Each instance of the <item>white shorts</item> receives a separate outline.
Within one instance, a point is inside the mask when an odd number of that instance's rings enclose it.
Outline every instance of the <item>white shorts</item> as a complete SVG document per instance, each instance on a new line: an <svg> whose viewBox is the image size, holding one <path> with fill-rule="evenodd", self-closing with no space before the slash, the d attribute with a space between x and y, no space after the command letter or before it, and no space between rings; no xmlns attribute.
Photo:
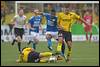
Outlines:
<svg viewBox="0 0 100 67"><path fill-rule="evenodd" d="M47 30L46 35L49 34L53 37L53 38L58 39L58 32L54 32L48 31Z"/></svg>
<svg viewBox="0 0 100 67"><path fill-rule="evenodd" d="M39 33L33 32L31 32L31 36L35 39L39 39Z"/></svg>

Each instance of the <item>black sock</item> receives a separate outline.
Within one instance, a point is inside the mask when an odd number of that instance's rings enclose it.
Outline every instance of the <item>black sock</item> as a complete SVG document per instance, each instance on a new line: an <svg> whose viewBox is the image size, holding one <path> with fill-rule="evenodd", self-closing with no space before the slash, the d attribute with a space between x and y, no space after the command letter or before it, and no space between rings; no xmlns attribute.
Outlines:
<svg viewBox="0 0 100 67"><path fill-rule="evenodd" d="M61 51L64 56L65 50L65 45L63 41L62 47L62 51Z"/></svg>
<svg viewBox="0 0 100 67"><path fill-rule="evenodd" d="M14 39L12 43L13 46L14 44L14 43L18 40Z"/></svg>
<svg viewBox="0 0 100 67"><path fill-rule="evenodd" d="M33 43L33 48L36 49L36 43Z"/></svg>
<svg viewBox="0 0 100 67"><path fill-rule="evenodd" d="M18 42L18 49L21 54L21 42Z"/></svg>

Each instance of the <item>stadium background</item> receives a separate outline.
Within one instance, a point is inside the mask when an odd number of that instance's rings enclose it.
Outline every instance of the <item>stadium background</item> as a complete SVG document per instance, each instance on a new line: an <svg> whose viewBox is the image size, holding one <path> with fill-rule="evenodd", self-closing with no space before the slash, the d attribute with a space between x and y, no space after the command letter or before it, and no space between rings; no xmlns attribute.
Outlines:
<svg viewBox="0 0 100 67"><path fill-rule="evenodd" d="M32 13L31 13L33 9L37 8L41 11L43 12L47 12L48 13L51 9L55 9L57 13L58 14L61 10L63 8L60 8L66 5L66 7L69 7L70 5L70 9L77 13L78 14L82 17L83 17L83 15L85 11L85 10L90 9L88 10L92 11L93 17L93 24L94 24L92 28L93 32L93 35L97 35L93 37L92 40L94 40L94 39L98 41L99 37L98 39L99 27L99 11L98 13L99 9L99 4L97 4L85 3L87 4L83 3L84 4L80 3L82 4L78 3L79 4L73 3L68 4L54 3L43 3L45 4L41 3L17 3L17 7L14 5L16 4L15 1L1 1L1 26L2 24L1 29L1 33L2 37L5 41L9 40L8 41L12 38L8 38L12 36L7 36L9 32L10 28L9 30L9 25L11 22L11 20L14 16L17 10L14 9L17 8L23 8L25 12L26 18L27 16L27 22L28 20L32 15ZM72 25L72 34L75 35L76 35L77 39L78 40L82 39L85 40L85 36L82 37L82 36L78 38L78 35L85 35L85 34L84 30L83 25L76 23ZM40 34L42 34L41 37L42 38L46 39L45 38L43 35L44 35L45 31L46 24L43 24L43 32L42 30ZM26 30L26 35L29 34L28 30L27 32ZM45 22L45 16L43 21ZM74 21L77 22L79 21ZM28 39L27 37L26 39ZM12 32L13 34L13 31Z"/></svg>

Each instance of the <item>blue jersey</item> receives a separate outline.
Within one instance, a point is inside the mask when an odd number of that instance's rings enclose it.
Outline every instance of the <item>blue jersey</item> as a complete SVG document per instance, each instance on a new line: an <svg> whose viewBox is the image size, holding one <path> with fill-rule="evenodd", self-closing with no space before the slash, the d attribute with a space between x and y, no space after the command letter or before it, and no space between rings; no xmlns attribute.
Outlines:
<svg viewBox="0 0 100 67"><path fill-rule="evenodd" d="M54 32L58 31L57 26L57 17L56 16L52 16L51 18L51 15L47 13L43 13L44 16L46 17L47 23L46 31L50 31Z"/></svg>
<svg viewBox="0 0 100 67"><path fill-rule="evenodd" d="M33 29L30 29L30 31L33 31L38 33L39 32L39 28L42 18L43 17L39 15L37 16L32 16L30 20L29 21L30 24Z"/></svg>

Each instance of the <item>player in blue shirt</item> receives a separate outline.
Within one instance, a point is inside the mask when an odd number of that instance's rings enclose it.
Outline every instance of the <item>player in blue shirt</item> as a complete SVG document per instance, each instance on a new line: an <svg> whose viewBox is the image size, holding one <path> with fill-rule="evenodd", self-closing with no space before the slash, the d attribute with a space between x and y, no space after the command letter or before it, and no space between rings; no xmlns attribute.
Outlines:
<svg viewBox="0 0 100 67"><path fill-rule="evenodd" d="M43 16L39 15L39 11L40 10L36 9L35 8L33 16L31 17L29 21L30 32L31 36L32 34L33 40L29 40L29 41L28 45L29 44L32 42L33 44L33 48L36 49L36 45L39 41L39 27L41 27L41 23L42 17Z"/></svg>
<svg viewBox="0 0 100 67"><path fill-rule="evenodd" d="M44 15L46 18L46 25L47 23L46 32L46 37L48 45L48 47L51 51L52 49L52 45L51 38L54 38L56 41L58 38L58 34L57 23L57 19L55 10L51 10L51 12L49 13L43 13L43 17Z"/></svg>

